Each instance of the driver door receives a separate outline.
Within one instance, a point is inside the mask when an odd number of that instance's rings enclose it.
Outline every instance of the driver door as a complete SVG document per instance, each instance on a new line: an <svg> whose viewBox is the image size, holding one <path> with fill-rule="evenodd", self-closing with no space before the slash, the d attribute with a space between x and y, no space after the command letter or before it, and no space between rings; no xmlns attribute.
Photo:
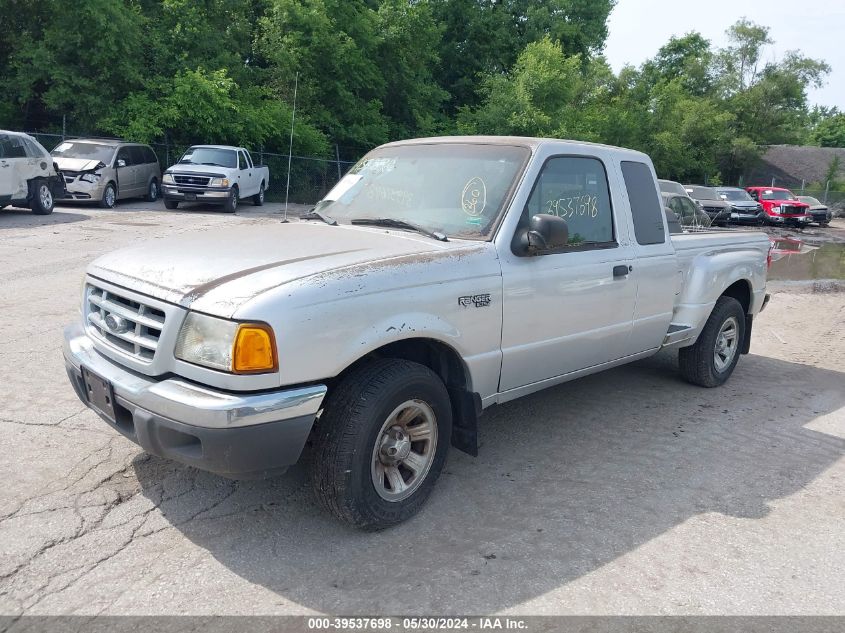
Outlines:
<svg viewBox="0 0 845 633"><path fill-rule="evenodd" d="M516 233L526 226L531 216L540 213L557 215L567 221L571 245L558 251L534 256L515 256L512 251L503 255L503 286L502 366L499 391L504 392L615 360L624 356L631 333L637 290L635 271L626 272L635 263L632 246L619 240L620 224L612 205L606 167L599 159L588 156L553 156L546 161L535 183ZM623 265L626 274L617 274Z"/></svg>

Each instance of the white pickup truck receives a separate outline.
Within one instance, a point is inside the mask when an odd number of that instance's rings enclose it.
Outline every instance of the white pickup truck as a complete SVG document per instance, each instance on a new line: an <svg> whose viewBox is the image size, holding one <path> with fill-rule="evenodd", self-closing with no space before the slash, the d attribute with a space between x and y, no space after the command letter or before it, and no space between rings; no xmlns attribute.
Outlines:
<svg viewBox="0 0 845 633"><path fill-rule="evenodd" d="M769 242L763 233L720 230L670 235L651 161L643 153L601 145L545 139L497 137L452 137L404 141L381 146L364 157L310 214L297 223L238 227L157 241L104 255L88 266L80 320L65 331L64 352L68 374L78 396L112 426L150 453L231 477L267 476L296 462L310 437L313 446L312 477L317 498L330 512L349 524L368 529L386 528L415 514L432 490L451 445L476 455L477 418L485 408L579 377L649 356L668 346L679 350L681 376L705 388L723 384L748 348L753 319L764 306Z"/></svg>
<svg viewBox="0 0 845 633"><path fill-rule="evenodd" d="M249 152L243 147L212 145L197 145L189 148L176 164L167 169L162 177L162 193L166 209L176 209L180 202L198 202L223 206L224 211L234 213L240 200L251 198L254 205L261 206L264 202L266 189L269 185L269 168L262 165L255 165Z"/></svg>

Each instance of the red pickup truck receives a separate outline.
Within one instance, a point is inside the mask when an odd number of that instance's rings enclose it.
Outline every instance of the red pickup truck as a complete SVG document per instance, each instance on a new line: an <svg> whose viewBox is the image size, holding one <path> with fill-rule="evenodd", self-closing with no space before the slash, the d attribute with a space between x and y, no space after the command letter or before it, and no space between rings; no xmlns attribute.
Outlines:
<svg viewBox="0 0 845 633"><path fill-rule="evenodd" d="M809 205L800 201L790 190L784 188L755 186L756 187L746 187L746 191L750 194L752 198L761 204L770 224L781 225L791 225L803 227L809 224L812 220L812 216L809 212Z"/></svg>

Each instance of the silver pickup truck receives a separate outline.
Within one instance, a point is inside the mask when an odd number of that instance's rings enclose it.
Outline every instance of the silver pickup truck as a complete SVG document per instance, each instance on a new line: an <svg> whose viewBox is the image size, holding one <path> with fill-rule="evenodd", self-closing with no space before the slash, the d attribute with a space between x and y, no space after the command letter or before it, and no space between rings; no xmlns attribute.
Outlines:
<svg viewBox="0 0 845 633"><path fill-rule="evenodd" d="M87 268L80 321L66 328L64 350L68 375L79 397L113 427L150 453L230 477L268 476L296 462L309 440L313 446L312 479L318 501L344 522L367 529L385 528L413 516L431 492L451 446L476 455L477 420L485 408L579 377L649 356L668 346L678 348L681 376L698 386L715 387L725 382L748 347L753 319L764 306L769 242L763 233L720 230L670 235L650 158L636 151L579 142L509 137L453 137L404 141L381 146L365 156L301 222L235 227L131 247L100 257Z"/></svg>

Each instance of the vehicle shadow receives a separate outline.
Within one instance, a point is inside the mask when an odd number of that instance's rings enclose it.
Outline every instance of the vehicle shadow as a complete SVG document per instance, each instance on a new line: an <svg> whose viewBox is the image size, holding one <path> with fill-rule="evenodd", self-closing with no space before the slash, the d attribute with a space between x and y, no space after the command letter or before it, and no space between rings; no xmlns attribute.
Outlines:
<svg viewBox="0 0 845 633"><path fill-rule="evenodd" d="M32 227L41 226L52 226L90 220L89 216L85 215L56 210L52 213L48 215L37 215L28 209L7 207L4 209L0 210L0 230L7 229Z"/></svg>
<svg viewBox="0 0 845 633"><path fill-rule="evenodd" d="M426 508L409 523L380 533L363 533L343 527L313 504L302 464L273 481L231 482L156 458L141 455L133 462L144 494L156 503L169 523L234 573L307 608L329 613L372 614L490 613L513 606L569 583L702 513L714 512L752 520L768 515L769 503L801 490L845 454L845 439L807 428L816 419L845 405L845 374L755 355L743 357L730 383L719 389L700 389L679 381L674 355L666 354L570 383L491 409L482 419L480 457L472 458L454 450Z"/></svg>

